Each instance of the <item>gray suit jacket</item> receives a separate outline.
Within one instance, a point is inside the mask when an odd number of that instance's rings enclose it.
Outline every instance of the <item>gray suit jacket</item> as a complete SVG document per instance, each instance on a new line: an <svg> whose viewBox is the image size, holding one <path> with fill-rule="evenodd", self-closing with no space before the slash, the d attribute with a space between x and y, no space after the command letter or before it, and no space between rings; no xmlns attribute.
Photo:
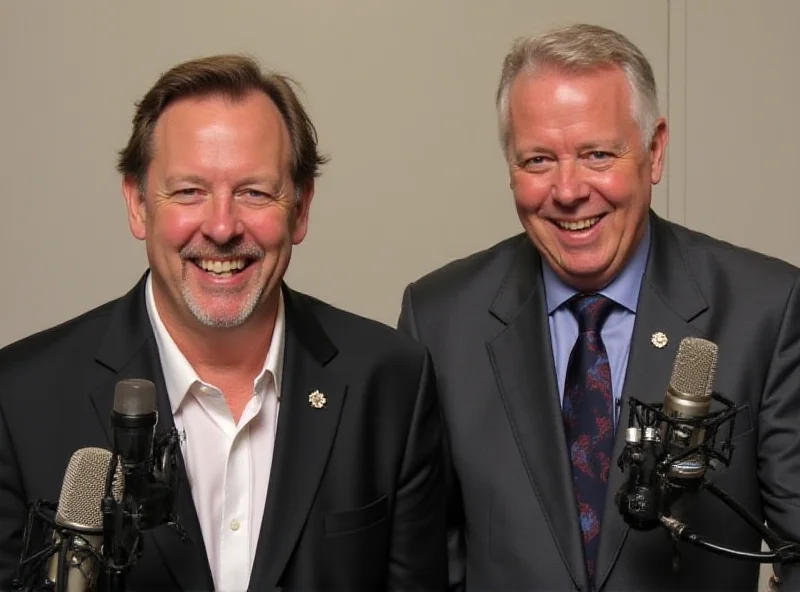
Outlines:
<svg viewBox="0 0 800 592"><path fill-rule="evenodd" d="M450 452L451 581L467 585L466 590L584 590L588 587L549 334L540 256L525 235L520 235L429 274L406 288L399 327L426 344L432 354ZM652 403L662 403L680 340L687 336L705 337L720 345L715 388L738 405L749 405L736 419L736 449L730 467L714 475L715 482L787 538L800 541L800 271L786 263L727 244L663 220L651 213L651 249L640 293L620 417L623 428L627 425L629 396ZM598 556L598 588L604 590L756 590L759 565L726 558L695 547L680 545L680 569L673 571L671 542L664 529L642 532L627 528L612 500L624 479L615 461L612 469ZM702 493L685 520L696 532L720 544L758 552L761 538L708 492ZM784 589L800 589L798 574L783 570ZM660 350L651 344L651 335L659 330L668 336L668 345ZM624 429L617 429L614 461L624 446Z"/></svg>

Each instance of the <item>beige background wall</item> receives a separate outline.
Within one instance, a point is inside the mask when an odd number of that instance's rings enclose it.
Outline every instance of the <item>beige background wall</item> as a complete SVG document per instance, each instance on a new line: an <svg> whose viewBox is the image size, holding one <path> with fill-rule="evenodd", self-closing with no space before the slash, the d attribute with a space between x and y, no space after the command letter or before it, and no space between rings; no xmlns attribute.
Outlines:
<svg viewBox="0 0 800 592"><path fill-rule="evenodd" d="M519 0L360 0L269 2L146 1L131 3L79 0L45 2L1 1L0 6L0 130L0 195L7 206L0 220L0 247L16 271L5 276L0 294L0 346L77 314L128 290L146 268L143 248L128 232L114 159L127 137L134 104L163 70L184 59L217 52L246 51L267 65L289 73L303 84L323 149L333 157L318 183L308 240L295 250L288 280L294 287L390 324L395 322L404 285L430 269L519 231L496 135L493 97L502 59L515 36L579 19L615 27L632 37L652 60L662 89L667 89L668 4L666 0L543 1ZM664 211L666 188L660 188L660 208Z"/></svg>
<svg viewBox="0 0 800 592"><path fill-rule="evenodd" d="M800 264L800 200L796 196L800 127L796 104L800 91L800 40L793 34L800 22L800 2L785 0L398 0L167 2L151 0L130 3L81 0L38 2L0 1L0 199L0 247L7 265L0 292L0 346L77 314L126 291L146 268L143 247L129 236L113 160L127 136L134 103L164 69L183 59L219 52L248 52L269 66L289 73L303 84L323 149L333 157L317 187L309 239L296 251L288 279L293 286L344 307L394 325L404 284L429 270L519 231L497 142L492 98L502 58L514 36L577 20L611 26L628 35L651 58L672 129L667 178L656 190L655 210L671 219Z"/></svg>
<svg viewBox="0 0 800 592"><path fill-rule="evenodd" d="M0 221L0 247L14 272L6 274L0 294L0 346L65 319L127 291L145 269L144 249L128 233L113 160L127 136L134 103L162 71L180 60L216 52L243 51L256 55L265 65L290 73L303 84L323 149L333 157L318 184L309 237L296 251L288 279L294 287L393 325L404 285L425 272L518 231L502 159L496 142L493 95L502 58L514 36L579 19L615 27L641 46L653 63L672 134L666 179L656 190L655 209L670 219L800 264L800 241L796 227L800 204L793 194L800 120L795 104L800 91L800 40L791 34L800 22L800 3L783 0L492 0L360 0L272 2L249 1L108 3L97 0L40 2L0 1L0 195L6 207Z"/></svg>

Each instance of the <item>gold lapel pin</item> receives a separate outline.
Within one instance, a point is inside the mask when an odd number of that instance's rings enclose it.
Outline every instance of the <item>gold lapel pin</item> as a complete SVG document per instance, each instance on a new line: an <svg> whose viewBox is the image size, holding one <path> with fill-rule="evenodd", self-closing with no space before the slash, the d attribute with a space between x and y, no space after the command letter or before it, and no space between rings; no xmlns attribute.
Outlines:
<svg viewBox="0 0 800 592"><path fill-rule="evenodd" d="M660 349L665 347L667 345L668 341L666 334L660 331L656 331L658 332L653 333L651 337L651 342L655 347Z"/></svg>
<svg viewBox="0 0 800 592"><path fill-rule="evenodd" d="M321 409L327 404L327 400L324 394L317 390L310 393L308 398L310 406L316 409Z"/></svg>

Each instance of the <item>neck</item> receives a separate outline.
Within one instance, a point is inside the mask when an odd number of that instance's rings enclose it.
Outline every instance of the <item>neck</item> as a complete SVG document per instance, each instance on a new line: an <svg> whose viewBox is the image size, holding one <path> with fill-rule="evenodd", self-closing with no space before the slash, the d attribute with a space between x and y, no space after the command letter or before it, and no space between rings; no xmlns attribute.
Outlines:
<svg viewBox="0 0 800 592"><path fill-rule="evenodd" d="M253 379L261 372L270 347L278 310L279 294L277 290L240 326L232 328L216 328L203 325L196 321L193 317L184 322L172 315L162 313L163 307L155 294L156 305L164 325L178 348L202 379L206 380L212 376L235 376Z"/></svg>

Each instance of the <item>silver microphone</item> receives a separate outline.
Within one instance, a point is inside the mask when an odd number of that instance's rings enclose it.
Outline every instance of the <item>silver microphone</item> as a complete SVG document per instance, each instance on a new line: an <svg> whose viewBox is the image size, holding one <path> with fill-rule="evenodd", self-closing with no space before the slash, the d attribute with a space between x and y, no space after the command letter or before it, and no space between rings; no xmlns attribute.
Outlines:
<svg viewBox="0 0 800 592"><path fill-rule="evenodd" d="M718 345L708 340L695 337L686 337L680 343L662 410L665 414L678 420L694 420L702 418L709 414L718 355ZM700 451L674 462L669 471L670 476L683 479L695 479L702 478L707 467L706 458ZM671 441L673 445L672 453L678 453L702 442L705 436L705 428L678 422L678 427L674 428Z"/></svg>
<svg viewBox="0 0 800 592"><path fill-rule="evenodd" d="M54 541L60 546L67 545L66 553L62 562L60 552L56 552L49 560L47 574L48 583L55 585L54 589L69 592L85 592L96 589L98 567L94 553L100 551L103 539L103 521L102 502L104 497L106 480L112 455L110 451L100 448L80 448L73 453L65 473L55 517L55 524L68 530L69 535L62 537L55 532ZM120 497L123 489L122 474L118 467L112 487L113 497ZM66 574L64 581L59 580Z"/></svg>

